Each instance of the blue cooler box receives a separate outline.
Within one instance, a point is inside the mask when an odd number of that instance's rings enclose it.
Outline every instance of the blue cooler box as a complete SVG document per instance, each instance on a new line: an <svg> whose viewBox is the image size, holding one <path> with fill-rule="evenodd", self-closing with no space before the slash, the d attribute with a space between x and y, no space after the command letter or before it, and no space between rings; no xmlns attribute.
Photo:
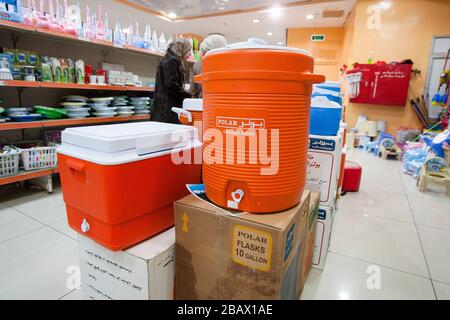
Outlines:
<svg viewBox="0 0 450 320"><path fill-rule="evenodd" d="M342 107L337 103L329 100L325 97L321 96L317 96L312 99L311 107L310 128L310 134L314 135L329 136L335 136L339 133L340 123L342 116Z"/></svg>

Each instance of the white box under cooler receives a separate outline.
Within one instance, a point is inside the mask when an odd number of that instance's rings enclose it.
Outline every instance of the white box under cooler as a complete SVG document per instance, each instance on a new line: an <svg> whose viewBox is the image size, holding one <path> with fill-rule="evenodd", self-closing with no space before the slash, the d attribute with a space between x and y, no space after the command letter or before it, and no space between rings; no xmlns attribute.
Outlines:
<svg viewBox="0 0 450 320"><path fill-rule="evenodd" d="M89 238L79 235L79 247L82 291L84 300L173 300L174 294L175 262L175 229L172 228L156 236L124 251L114 252L101 246Z"/></svg>
<svg viewBox="0 0 450 320"><path fill-rule="evenodd" d="M201 144L198 140L195 127L154 122L137 123L71 128L64 130L62 134L62 145L58 149L58 157L64 200L66 205L69 225L73 229L112 250L122 250L163 231L174 225L173 202L189 194L185 184L201 182Z"/></svg>

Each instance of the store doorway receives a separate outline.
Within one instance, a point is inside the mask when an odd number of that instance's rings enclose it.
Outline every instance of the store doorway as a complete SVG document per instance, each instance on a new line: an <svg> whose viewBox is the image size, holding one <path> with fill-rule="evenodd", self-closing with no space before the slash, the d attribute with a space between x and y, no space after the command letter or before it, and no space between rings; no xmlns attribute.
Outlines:
<svg viewBox="0 0 450 320"><path fill-rule="evenodd" d="M431 119L438 119L440 112L440 108L434 107L432 105L433 96L438 92L439 84L439 78L442 73L444 66L446 58L447 53L450 48L450 36L434 36L433 39L427 78L425 93L428 103L428 109L429 115ZM450 68L450 60L447 63L447 68ZM441 91L443 92L443 88Z"/></svg>

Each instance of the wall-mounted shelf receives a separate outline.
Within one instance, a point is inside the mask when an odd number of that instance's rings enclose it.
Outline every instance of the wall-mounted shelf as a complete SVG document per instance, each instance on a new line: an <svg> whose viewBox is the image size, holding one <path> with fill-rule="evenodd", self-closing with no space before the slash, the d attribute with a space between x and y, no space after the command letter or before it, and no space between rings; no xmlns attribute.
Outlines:
<svg viewBox="0 0 450 320"><path fill-rule="evenodd" d="M0 124L0 131L11 130L38 128L62 127L78 125L86 125L97 124L112 123L121 122L138 121L142 121L149 120L151 116L145 115L134 115L132 116L104 117L89 118L79 119L67 119L51 120L47 120L28 122L12 122L4 123Z"/></svg>
<svg viewBox="0 0 450 320"><path fill-rule="evenodd" d="M14 87L21 88L41 88L64 89L86 90L105 91L118 91L141 92L153 92L155 87L147 87L125 86L101 85L82 84L66 83L41 82L35 81L8 80L7 80L0 80L0 87Z"/></svg>
<svg viewBox="0 0 450 320"><path fill-rule="evenodd" d="M117 50L125 52L134 53L161 58L165 55L165 53L157 51L138 48L126 45L116 45L112 42L103 40L91 39L79 36L61 32L48 29L40 28L24 24L0 19L0 29L9 30L19 33L30 34L38 36L44 36L56 40L76 43L81 45L86 44L99 47L106 49ZM191 59L187 61L194 64L195 60Z"/></svg>
<svg viewBox="0 0 450 320"><path fill-rule="evenodd" d="M36 170L37 171L22 172L18 174L13 176L9 176L0 178L0 185L4 185L17 182L41 177L50 175L58 172L58 168L48 168L50 169Z"/></svg>

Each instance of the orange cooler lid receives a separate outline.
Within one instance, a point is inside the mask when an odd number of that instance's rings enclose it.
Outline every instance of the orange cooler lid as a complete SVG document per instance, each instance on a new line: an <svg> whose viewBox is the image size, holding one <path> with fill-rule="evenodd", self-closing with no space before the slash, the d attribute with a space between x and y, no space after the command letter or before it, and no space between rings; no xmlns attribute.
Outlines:
<svg viewBox="0 0 450 320"><path fill-rule="evenodd" d="M250 80L254 79L285 80L304 82L319 83L325 81L325 77L321 75L312 74L314 67L314 59L307 51L289 47L266 45L263 41L256 39L249 39L249 41L240 43L232 44L226 47L213 50L207 53L202 62L202 70L201 81L233 79L243 79Z"/></svg>

